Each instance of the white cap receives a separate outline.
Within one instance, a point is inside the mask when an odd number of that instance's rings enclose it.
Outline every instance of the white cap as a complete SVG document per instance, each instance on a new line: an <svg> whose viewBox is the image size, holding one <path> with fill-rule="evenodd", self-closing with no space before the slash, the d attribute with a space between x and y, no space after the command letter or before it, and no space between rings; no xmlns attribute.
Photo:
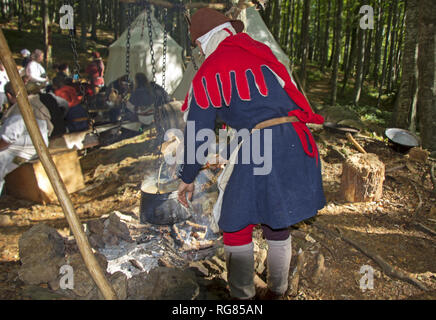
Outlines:
<svg viewBox="0 0 436 320"><path fill-rule="evenodd" d="M30 56L31 53L30 52L28 49L24 49L20 51L21 55L25 57Z"/></svg>

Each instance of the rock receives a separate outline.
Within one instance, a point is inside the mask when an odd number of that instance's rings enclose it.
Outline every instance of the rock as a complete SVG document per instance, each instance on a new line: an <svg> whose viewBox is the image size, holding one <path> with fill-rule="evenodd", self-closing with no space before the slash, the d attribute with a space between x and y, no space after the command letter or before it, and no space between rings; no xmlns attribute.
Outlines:
<svg viewBox="0 0 436 320"><path fill-rule="evenodd" d="M5 227L9 226L13 224L13 222L9 215L0 215L0 227Z"/></svg>
<svg viewBox="0 0 436 320"><path fill-rule="evenodd" d="M112 284L112 286L116 293L118 300L126 300L127 298L127 277L123 272L119 271L118 271L108 277L108 281ZM100 290L97 289L98 293L98 299L103 300L104 300L104 298L100 291Z"/></svg>
<svg viewBox="0 0 436 320"><path fill-rule="evenodd" d="M197 275L201 277L208 277L209 275L209 271L204 265L204 264L198 261L194 261L189 264L190 269Z"/></svg>
<svg viewBox="0 0 436 320"><path fill-rule="evenodd" d="M265 263L267 256L267 250L263 248L259 248L259 252L257 254L255 262L255 269L256 273L261 274L265 271Z"/></svg>
<svg viewBox="0 0 436 320"><path fill-rule="evenodd" d="M430 152L421 148L415 147L411 149L408 154L409 158L410 159L419 162L425 163L427 160L429 156Z"/></svg>
<svg viewBox="0 0 436 320"><path fill-rule="evenodd" d="M358 121L360 120L360 116L354 111L348 108L344 108L343 106L328 106L319 111L319 114L323 116L326 122L330 122L337 123L346 119L349 120L353 120Z"/></svg>
<svg viewBox="0 0 436 320"><path fill-rule="evenodd" d="M130 242L133 242L132 238L131 238L129 230L126 223L122 222L116 213L111 213L108 219L104 223L103 241L107 244L112 245L117 245L122 240Z"/></svg>
<svg viewBox="0 0 436 320"><path fill-rule="evenodd" d="M32 300L65 300L66 298L65 296L59 293L51 291L50 289L41 287L33 285L23 286L23 296L31 299Z"/></svg>
<svg viewBox="0 0 436 320"><path fill-rule="evenodd" d="M19 270L19 278L24 282L30 284L35 284L48 283L54 281L58 278L60 267L65 264L64 254L65 252L64 240L55 229L43 224L38 224L33 227L23 234L19 241L19 253L22 264Z"/></svg>
<svg viewBox="0 0 436 320"><path fill-rule="evenodd" d="M73 268L74 276L74 289L72 290L74 294L80 297L85 297L91 293L91 292L96 286L91 276L88 271L84 262L79 252L77 252L67 256L67 263ZM107 261L105 257L101 254L95 253L96 258L104 272L107 268Z"/></svg>
<svg viewBox="0 0 436 320"><path fill-rule="evenodd" d="M87 222L89 233L93 233L100 236L103 236L104 228L104 224L102 220L101 219L97 219L95 220L91 220Z"/></svg>
<svg viewBox="0 0 436 320"><path fill-rule="evenodd" d="M152 270L147 274L143 273L134 276L127 281L128 285L128 299L137 300L195 300L199 294L199 286L196 280L195 275L191 270L186 270L177 268L159 267Z"/></svg>

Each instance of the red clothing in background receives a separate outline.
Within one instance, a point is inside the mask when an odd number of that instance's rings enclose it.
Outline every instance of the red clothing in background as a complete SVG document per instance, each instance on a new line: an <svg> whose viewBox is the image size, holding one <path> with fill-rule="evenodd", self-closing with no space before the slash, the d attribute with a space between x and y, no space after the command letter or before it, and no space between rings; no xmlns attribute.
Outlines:
<svg viewBox="0 0 436 320"><path fill-rule="evenodd" d="M77 105L81 102L75 88L70 86L63 86L63 87L55 91L55 95L60 97L64 99L68 102L69 107L72 107Z"/></svg>

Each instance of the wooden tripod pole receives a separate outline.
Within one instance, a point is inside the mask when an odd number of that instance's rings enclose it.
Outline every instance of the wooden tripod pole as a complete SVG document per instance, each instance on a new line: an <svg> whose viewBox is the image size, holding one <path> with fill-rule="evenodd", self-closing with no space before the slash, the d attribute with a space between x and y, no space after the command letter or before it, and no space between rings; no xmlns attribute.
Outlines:
<svg viewBox="0 0 436 320"><path fill-rule="evenodd" d="M28 96L23 82L18 72L10 50L1 28L0 29L0 58L7 72L17 99L18 105L31 138L40 160L43 166L60 203L70 227L73 233L84 262L91 276L106 300L112 300L117 299L116 293L106 278L92 251L87 238L82 228L80 221L77 216L70 198L65 186L53 161L45 144L36 121L33 111L28 100Z"/></svg>

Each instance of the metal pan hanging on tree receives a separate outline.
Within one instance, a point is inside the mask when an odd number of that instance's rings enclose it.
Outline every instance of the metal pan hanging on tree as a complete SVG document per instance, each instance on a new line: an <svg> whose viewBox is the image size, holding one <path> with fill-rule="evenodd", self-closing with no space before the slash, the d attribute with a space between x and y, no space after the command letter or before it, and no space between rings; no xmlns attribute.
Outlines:
<svg viewBox="0 0 436 320"><path fill-rule="evenodd" d="M418 136L411 132L404 129L396 128L389 128L385 130L385 134L388 139L394 146L395 150L401 152L405 152L412 148L420 145L420 140Z"/></svg>

